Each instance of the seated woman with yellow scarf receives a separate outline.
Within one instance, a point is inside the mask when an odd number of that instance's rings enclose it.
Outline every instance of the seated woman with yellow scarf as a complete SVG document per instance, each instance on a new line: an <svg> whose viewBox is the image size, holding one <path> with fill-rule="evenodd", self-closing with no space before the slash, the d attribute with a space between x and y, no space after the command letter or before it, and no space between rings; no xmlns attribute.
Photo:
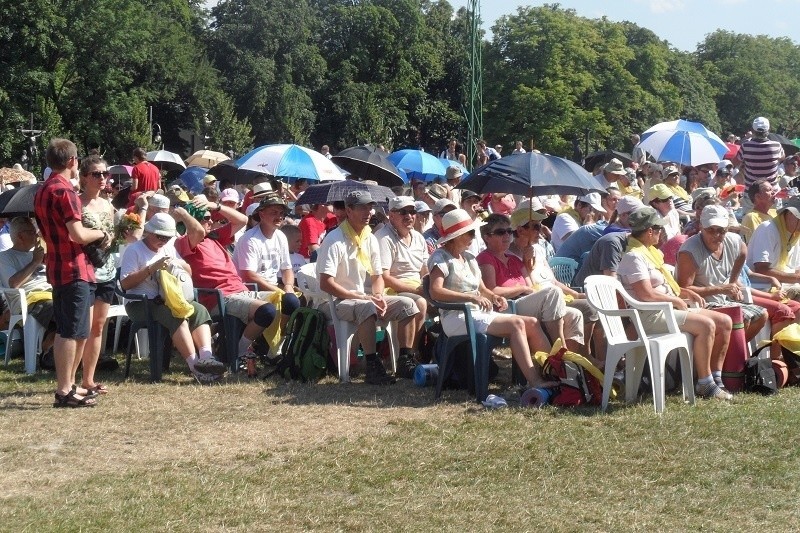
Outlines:
<svg viewBox="0 0 800 533"><path fill-rule="evenodd" d="M703 308L705 302L697 293L679 286L665 265L661 252L656 247L665 221L653 207L642 207L630 213L629 222L632 230L627 250L618 267L617 274L624 287L638 300L646 302L672 302L677 323L681 330L694 336L692 348L695 370L698 377L696 392L703 397L729 401L733 398L723 387L721 373L732 329L731 319L725 314ZM666 319L662 312L639 311L644 329L649 333L667 333ZM702 307L688 309L687 300Z"/></svg>

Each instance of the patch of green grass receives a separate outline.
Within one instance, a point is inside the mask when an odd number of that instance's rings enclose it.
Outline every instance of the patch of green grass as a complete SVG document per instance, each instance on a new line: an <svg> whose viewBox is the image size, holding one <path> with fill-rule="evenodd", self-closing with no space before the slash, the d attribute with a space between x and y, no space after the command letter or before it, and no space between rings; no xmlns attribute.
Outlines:
<svg viewBox="0 0 800 533"><path fill-rule="evenodd" d="M434 406L432 389L416 389L406 380L388 389L328 379L317 385L231 378L225 384L207 387L196 385L178 362L162 383L115 382L119 374L103 377L113 388L96 409L52 410L52 375L24 376L18 363L0 371L0 467L8 487L0 496L0 529L41 531L160 530L191 531L247 530L450 531L546 530L783 530L792 528L798 513L794 491L800 482L800 466L791 435L800 389L786 389L773 398L740 394L732 405L702 400L692 407L671 396L663 416L656 416L650 402L624 408L619 402L604 416L595 409L482 411L460 391L448 392L446 402ZM137 372L146 375L146 364L137 362Z"/></svg>

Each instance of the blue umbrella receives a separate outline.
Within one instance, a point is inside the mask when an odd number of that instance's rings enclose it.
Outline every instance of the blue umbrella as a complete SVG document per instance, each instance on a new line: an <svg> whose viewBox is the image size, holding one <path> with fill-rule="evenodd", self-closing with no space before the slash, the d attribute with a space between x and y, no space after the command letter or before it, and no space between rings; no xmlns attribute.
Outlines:
<svg viewBox="0 0 800 533"><path fill-rule="evenodd" d="M643 133L639 145L643 149L648 152L658 161L666 161L694 166L709 163L718 163L728 151L729 147L715 134L699 123L683 120L676 120L657 124Z"/></svg>
<svg viewBox="0 0 800 533"><path fill-rule="evenodd" d="M286 178L289 183L293 183L297 178L303 178L314 181L342 181L344 176L335 165L321 153L293 144L277 144L259 147L246 154L237 160L238 168L242 170L250 170L282 178Z"/></svg>
<svg viewBox="0 0 800 533"><path fill-rule="evenodd" d="M593 192L606 192L598 180L576 163L562 158L550 155L529 152L524 154L514 154L492 161L473 171L468 178L462 180L455 188L470 190L480 194L494 192L510 193L528 196L555 194L583 195Z"/></svg>
<svg viewBox="0 0 800 533"><path fill-rule="evenodd" d="M190 166L180 174L179 179L193 195L200 194L204 188L203 179L208 171L206 168L195 166Z"/></svg>
<svg viewBox="0 0 800 533"><path fill-rule="evenodd" d="M444 177L446 172L446 167L434 156L420 150L403 149L392 153L386 158L400 170L403 170L407 175L408 179L419 179L425 181L432 181L438 177Z"/></svg>

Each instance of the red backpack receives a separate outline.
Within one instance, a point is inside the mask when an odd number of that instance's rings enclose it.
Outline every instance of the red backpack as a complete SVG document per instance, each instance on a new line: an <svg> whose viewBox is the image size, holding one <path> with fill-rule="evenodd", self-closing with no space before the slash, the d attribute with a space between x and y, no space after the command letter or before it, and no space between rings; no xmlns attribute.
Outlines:
<svg viewBox="0 0 800 533"><path fill-rule="evenodd" d="M545 379L556 381L560 383L551 402L555 406L602 405L602 374L583 356L570 352L564 347L552 354L547 356L542 367L542 374ZM598 380L597 373L600 377Z"/></svg>

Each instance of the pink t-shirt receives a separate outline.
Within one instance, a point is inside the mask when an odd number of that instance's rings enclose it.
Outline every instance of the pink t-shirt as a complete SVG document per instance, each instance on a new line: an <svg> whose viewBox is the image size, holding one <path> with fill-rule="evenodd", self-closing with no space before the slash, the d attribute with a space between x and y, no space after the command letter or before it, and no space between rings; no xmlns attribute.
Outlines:
<svg viewBox="0 0 800 533"><path fill-rule="evenodd" d="M249 290L238 275L230 256L225 247L233 242L232 226L227 224L214 232L218 238L205 237L195 248L191 250L188 236L182 236L175 241L175 247L180 256L191 266L193 284L199 288L220 289L225 297L235 293L245 292ZM211 311L216 307L216 300L212 295L200 295L199 302Z"/></svg>
<svg viewBox="0 0 800 533"><path fill-rule="evenodd" d="M503 264L500 260L491 254L488 250L484 250L476 258L479 266L489 265L493 267L495 271L495 279L497 286L504 287L516 287L522 285L528 285L523 275L523 262L517 257L510 254L506 254L507 264Z"/></svg>

